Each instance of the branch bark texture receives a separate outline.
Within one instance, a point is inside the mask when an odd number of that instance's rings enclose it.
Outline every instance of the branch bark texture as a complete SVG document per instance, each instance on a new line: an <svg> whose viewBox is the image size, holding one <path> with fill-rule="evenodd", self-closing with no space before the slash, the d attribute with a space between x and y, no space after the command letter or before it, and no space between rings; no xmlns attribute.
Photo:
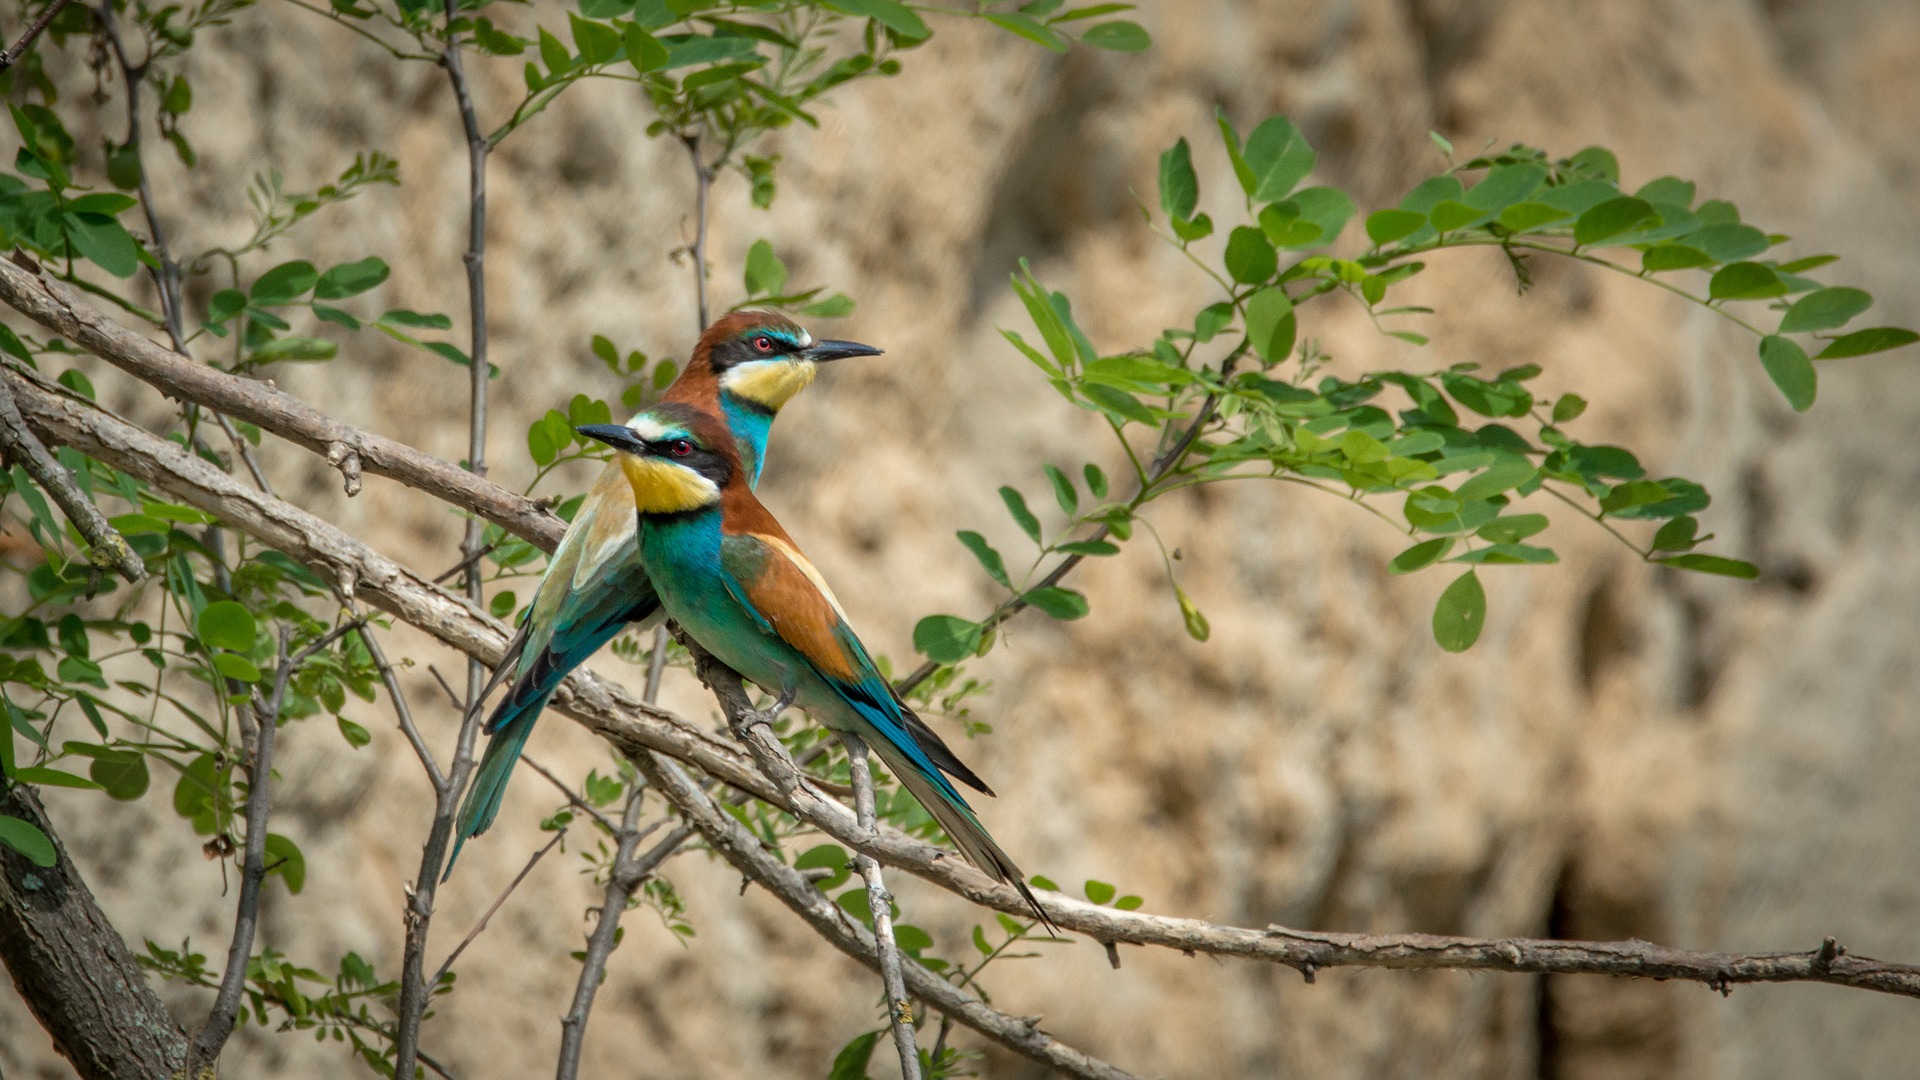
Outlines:
<svg viewBox="0 0 1920 1080"><path fill-rule="evenodd" d="M185 1068L188 1043L147 983L130 950L100 908L60 841L37 798L27 786L16 784L0 792L0 813L30 821L53 841L58 859L52 868L37 867L22 854L0 845L0 955L19 993L82 1080L122 1080L133 1077L173 1077Z"/></svg>

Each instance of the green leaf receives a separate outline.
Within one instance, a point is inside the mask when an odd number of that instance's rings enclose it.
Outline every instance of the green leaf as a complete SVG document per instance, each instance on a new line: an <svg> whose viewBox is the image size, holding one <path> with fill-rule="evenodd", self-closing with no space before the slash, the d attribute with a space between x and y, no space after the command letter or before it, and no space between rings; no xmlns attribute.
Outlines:
<svg viewBox="0 0 1920 1080"><path fill-rule="evenodd" d="M1684 208L1690 207L1697 195L1697 188L1693 182L1681 180L1671 176L1664 176L1649 182L1635 192L1635 196L1656 203L1669 203Z"/></svg>
<svg viewBox="0 0 1920 1080"><path fill-rule="evenodd" d="M343 310L326 305L315 303L311 309L316 318L356 331L362 328L362 323L358 318Z"/></svg>
<svg viewBox="0 0 1920 1080"><path fill-rule="evenodd" d="M18 768L13 773L13 779L21 783L86 790L100 790L100 785L89 779L51 768L34 766Z"/></svg>
<svg viewBox="0 0 1920 1080"><path fill-rule="evenodd" d="M1254 293L1246 302L1247 331L1255 352L1263 359L1275 363L1285 360L1293 349L1297 332L1297 320L1291 301L1283 288L1269 287Z"/></svg>
<svg viewBox="0 0 1920 1080"><path fill-rule="evenodd" d="M957 663L974 654L982 642L982 627L975 622L948 615L931 615L922 619L916 624L913 634L913 647L937 663L946 664Z"/></svg>
<svg viewBox="0 0 1920 1080"><path fill-rule="evenodd" d="M111 798L121 801L131 801L146 793L150 784L150 774L144 757L136 752L102 748L92 754L93 760L89 768L89 776L105 790Z"/></svg>
<svg viewBox="0 0 1920 1080"><path fill-rule="evenodd" d="M1504 516L1482 526L1477 531L1477 535L1496 544L1514 543L1539 533L1548 527L1549 521L1544 515L1535 513Z"/></svg>
<svg viewBox="0 0 1920 1080"><path fill-rule="evenodd" d="M1691 515L1683 515L1666 522L1656 533L1652 543L1652 551L1686 552L1703 540L1698 535L1699 521Z"/></svg>
<svg viewBox="0 0 1920 1080"><path fill-rule="evenodd" d="M637 23L628 23L622 27L622 41L629 63L642 74L663 68L669 63L669 51L651 34Z"/></svg>
<svg viewBox="0 0 1920 1080"><path fill-rule="evenodd" d="M1144 51L1152 45L1151 38L1147 31L1137 23L1123 20L1114 20L1093 26L1083 33L1081 40L1088 45L1113 51L1130 52Z"/></svg>
<svg viewBox="0 0 1920 1080"><path fill-rule="evenodd" d="M621 34L610 25L581 18L570 11L568 15L572 39L582 58L589 64L603 64L612 60L621 53Z"/></svg>
<svg viewBox="0 0 1920 1080"><path fill-rule="evenodd" d="M1709 287L1710 296L1715 299L1751 300L1768 298L1787 294L1788 286L1771 267L1752 262L1735 262L1723 267L1713 275Z"/></svg>
<svg viewBox="0 0 1920 1080"><path fill-rule="evenodd" d="M354 296L378 286L388 278L391 270L381 258L371 256L356 262L336 265L319 276L314 286L314 298L319 299L339 299Z"/></svg>
<svg viewBox="0 0 1920 1080"><path fill-rule="evenodd" d="M550 75L556 75L566 72L573 66L571 54L559 40L544 28L540 28L538 34L538 44L542 62L547 68Z"/></svg>
<svg viewBox="0 0 1920 1080"><path fill-rule="evenodd" d="M1188 141L1183 137L1161 155L1159 161L1159 193L1162 210L1170 218L1190 218L1197 205L1198 193L1198 180L1191 161L1191 151Z"/></svg>
<svg viewBox="0 0 1920 1080"><path fill-rule="evenodd" d="M1057 501L1064 513L1071 517L1078 511L1078 494L1071 480L1061 470L1049 463L1043 465L1043 470L1051 481Z"/></svg>
<svg viewBox="0 0 1920 1080"><path fill-rule="evenodd" d="M62 217L68 239L77 253L92 261L114 276L123 279L132 276L140 267L140 249L126 229L110 216L96 213L67 212Z"/></svg>
<svg viewBox="0 0 1920 1080"><path fill-rule="evenodd" d="M1029 17L1018 13L997 14L989 13L982 16L988 21L1008 31L1053 51L1063 53L1069 50L1069 40L1048 27Z"/></svg>
<svg viewBox="0 0 1920 1080"><path fill-rule="evenodd" d="M1483 565L1540 565L1558 563L1558 555L1550 549L1517 543L1497 543L1490 546L1461 554L1450 562Z"/></svg>
<svg viewBox="0 0 1920 1080"><path fill-rule="evenodd" d="M1751 580L1759 576L1759 569L1752 564L1739 560L1703 554L1683 554L1670 557L1651 560L1657 564Z"/></svg>
<svg viewBox="0 0 1920 1080"><path fill-rule="evenodd" d="M21 853L37 866L49 869L56 864L57 858L53 843L47 835L31 822L13 816L0 816L0 843Z"/></svg>
<svg viewBox="0 0 1920 1080"><path fill-rule="evenodd" d="M1783 318L1778 332L1782 334L1806 332L1838 328L1870 307L1873 302L1871 295L1861 289L1845 287L1825 287L1807 294L1793 304Z"/></svg>
<svg viewBox="0 0 1920 1080"><path fill-rule="evenodd" d="M1642 256L1643 269L1648 272L1661 272L1712 265L1717 262L1710 254L1690 245L1673 242L1665 242L1648 247Z"/></svg>
<svg viewBox="0 0 1920 1080"><path fill-rule="evenodd" d="M1432 621L1432 630L1437 643L1448 652L1461 652L1472 646L1480 635L1486 615L1486 597L1476 571L1469 569L1445 589L1437 602Z"/></svg>
<svg viewBox="0 0 1920 1080"><path fill-rule="evenodd" d="M1248 226L1238 226L1230 234L1225 253L1225 266L1235 281L1247 284L1262 282L1272 277L1277 269L1277 257L1273 244L1260 229Z"/></svg>
<svg viewBox="0 0 1920 1080"><path fill-rule="evenodd" d="M1537 475L1539 469L1532 460L1518 453L1499 451L1491 464L1462 483L1454 493L1454 497L1464 503L1482 501L1527 483Z"/></svg>
<svg viewBox="0 0 1920 1080"><path fill-rule="evenodd" d="M1566 423L1576 419L1585 412L1588 403L1579 395L1568 393L1556 400L1552 412L1552 422L1557 425Z"/></svg>
<svg viewBox="0 0 1920 1080"><path fill-rule="evenodd" d="M1107 496L1109 491L1107 479L1103 471L1095 464L1089 463L1084 466L1083 473L1087 487L1096 499L1104 500Z"/></svg>
<svg viewBox="0 0 1920 1080"><path fill-rule="evenodd" d="M836 293L826 298L803 305L798 309L803 315L822 318L840 318L851 314L855 308L855 301L843 293Z"/></svg>
<svg viewBox="0 0 1920 1080"><path fill-rule="evenodd" d="M1063 554L1093 557L1107 557L1118 554L1120 549L1113 543L1102 540L1069 541L1055 545L1053 549Z"/></svg>
<svg viewBox="0 0 1920 1080"><path fill-rule="evenodd" d="M256 622L251 612L239 603L225 600L209 603L196 619L196 636L207 646L240 651L249 650L253 646L257 632Z"/></svg>
<svg viewBox="0 0 1920 1080"><path fill-rule="evenodd" d="M1485 218L1486 213L1472 206L1452 200L1442 200L1431 209L1428 216L1431 223L1435 230L1442 233L1458 231Z"/></svg>
<svg viewBox="0 0 1920 1080"><path fill-rule="evenodd" d="M213 655L213 665L224 677L246 683L258 683L263 675L258 667L246 658L236 653L223 652Z"/></svg>
<svg viewBox="0 0 1920 1080"><path fill-rule="evenodd" d="M372 737L367 728L344 717L336 717L337 725L342 736L352 748L358 749L370 744Z"/></svg>
<svg viewBox="0 0 1920 1080"><path fill-rule="evenodd" d="M1795 411L1806 411L1815 401L1817 385L1817 376L1812 363L1802 348L1791 339L1775 334L1763 338L1759 344L1759 354L1763 367Z"/></svg>
<svg viewBox="0 0 1920 1080"><path fill-rule="evenodd" d="M1568 159L1568 164L1577 172L1583 175L1600 178L1613 185L1618 185L1620 173L1616 156L1609 150L1603 147L1591 146L1580 151Z"/></svg>
<svg viewBox="0 0 1920 1080"><path fill-rule="evenodd" d="M762 238L751 246L747 255L743 277L746 290L749 296L778 295L784 291L788 278L787 268L774 252L770 243Z"/></svg>
<svg viewBox="0 0 1920 1080"><path fill-rule="evenodd" d="M1041 533L1041 525L1029 509L1023 495L1016 489L1010 486L1003 486L998 490L1009 513L1024 532L1036 543L1040 543Z"/></svg>
<svg viewBox="0 0 1920 1080"><path fill-rule="evenodd" d="M1299 247L1329 244L1335 240L1357 211L1349 195L1335 188L1320 186L1296 191L1287 202L1276 206L1290 205L1298 209L1299 220L1284 239L1274 238L1277 247ZM1309 237L1300 228L1307 223L1318 228L1318 234ZM1268 215L1263 210L1261 218L1264 227Z"/></svg>
<svg viewBox="0 0 1920 1080"><path fill-rule="evenodd" d="M264 841L265 861L269 874L280 874L291 894L297 895L303 890L307 867L304 855L295 843L283 835L269 832Z"/></svg>
<svg viewBox="0 0 1920 1080"><path fill-rule="evenodd" d="M1154 414L1133 395L1108 385L1086 382L1080 388L1081 394L1097 407L1115 418L1116 422L1132 421L1150 425L1156 422Z"/></svg>
<svg viewBox="0 0 1920 1080"><path fill-rule="evenodd" d="M1582 213L1574 225L1574 237L1579 246L1592 246L1625 233L1637 226L1657 217L1655 209L1645 200L1624 196L1610 199L1596 205Z"/></svg>
<svg viewBox="0 0 1920 1080"><path fill-rule="evenodd" d="M849 853L837 844L823 843L810 848L795 859L793 865L796 870L822 869L832 871L830 875L814 880L815 887L823 891L830 891L844 884L851 877Z"/></svg>
<svg viewBox="0 0 1920 1080"><path fill-rule="evenodd" d="M1497 166L1488 172L1487 176L1466 193L1465 204L1482 211L1499 212L1531 196L1545 181L1548 172L1541 166L1530 163L1516 163Z"/></svg>
<svg viewBox="0 0 1920 1080"><path fill-rule="evenodd" d="M1511 233L1527 233L1564 220L1573 216L1570 211L1538 202L1529 201L1515 204L1502 209L1497 220L1501 227Z"/></svg>
<svg viewBox="0 0 1920 1080"><path fill-rule="evenodd" d="M310 262L295 260L276 266L255 280L250 290L250 297L253 303L260 306L285 303L298 299L317 285L319 274Z"/></svg>
<svg viewBox="0 0 1920 1080"><path fill-rule="evenodd" d="M1391 574L1399 575L1417 571L1435 563L1450 550L1454 541L1451 537L1440 537L1418 543L1401 552L1390 561L1388 567Z"/></svg>
<svg viewBox="0 0 1920 1080"><path fill-rule="evenodd" d="M827 1080L867 1080L867 1069L871 1058L882 1032L877 1030L859 1035L843 1047L833 1061Z"/></svg>
<svg viewBox="0 0 1920 1080"><path fill-rule="evenodd" d="M827 0L825 6L848 14L872 19L903 37L917 41L930 36L930 30L918 14L904 4L893 0Z"/></svg>
<svg viewBox="0 0 1920 1080"><path fill-rule="evenodd" d="M1181 612L1185 628L1190 637L1199 642L1206 642L1211 635L1210 622L1186 592L1175 582L1173 586Z"/></svg>
<svg viewBox="0 0 1920 1080"><path fill-rule="evenodd" d="M1109 883L1090 879L1085 882L1084 891L1087 900L1096 905L1104 905L1114 898L1117 893L1117 889Z"/></svg>
<svg viewBox="0 0 1920 1080"><path fill-rule="evenodd" d="M1089 614L1089 606L1083 595L1073 590L1057 586L1048 586L1029 591L1023 598L1029 605L1059 620L1076 620Z"/></svg>
<svg viewBox="0 0 1920 1080"><path fill-rule="evenodd" d="M1366 231L1376 247L1383 246L1411 235L1427 225L1427 220L1424 214L1402 209L1384 209L1369 215L1365 224Z"/></svg>
<svg viewBox="0 0 1920 1080"><path fill-rule="evenodd" d="M1289 119L1283 116L1273 116L1265 120L1249 135L1242 152L1246 164L1257 182L1248 194L1256 202L1271 202L1284 199L1311 171L1318 157Z"/></svg>
<svg viewBox="0 0 1920 1080"><path fill-rule="evenodd" d="M1920 340L1920 335L1909 329L1894 327L1881 327L1857 331L1835 339L1816 357L1823 360L1853 357L1897 348Z"/></svg>
<svg viewBox="0 0 1920 1080"><path fill-rule="evenodd" d="M376 322L396 326L425 329L448 330L452 329L452 321L447 315L434 313L420 313L405 309L393 309L382 314Z"/></svg>
<svg viewBox="0 0 1920 1080"><path fill-rule="evenodd" d="M316 361L332 359L337 353L338 344L323 338L300 336L288 336L273 339L248 355L248 361L258 363L267 363L283 361Z"/></svg>
<svg viewBox="0 0 1920 1080"><path fill-rule="evenodd" d="M989 544L981 534L971 531L961 531L956 534L958 538L974 555L991 577L1004 586L1012 588L1002 555Z"/></svg>
<svg viewBox="0 0 1920 1080"><path fill-rule="evenodd" d="M1757 255L1767 250L1771 245L1765 233L1751 226L1737 223L1720 223L1708 225L1680 239L1688 246L1704 252L1716 263L1731 263Z"/></svg>

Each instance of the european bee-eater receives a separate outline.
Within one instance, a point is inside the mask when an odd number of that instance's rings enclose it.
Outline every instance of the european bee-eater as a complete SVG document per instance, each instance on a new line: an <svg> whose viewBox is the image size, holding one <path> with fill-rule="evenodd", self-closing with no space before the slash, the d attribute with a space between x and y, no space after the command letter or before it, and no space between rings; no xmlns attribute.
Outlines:
<svg viewBox="0 0 1920 1080"><path fill-rule="evenodd" d="M587 495L547 567L523 626L495 673L492 686L510 676L513 683L482 729L490 738L463 803L447 873L465 840L486 830L495 820L513 769L546 702L569 673L630 624L654 621L660 606L635 543L636 521L628 485L617 465L609 464ZM747 484L757 484L771 423L777 411L814 379L818 364L842 358L880 354L880 349L850 341L816 340L786 317L772 312L744 311L723 316L700 337L684 369L662 398L720 417Z"/></svg>
<svg viewBox="0 0 1920 1080"><path fill-rule="evenodd" d="M715 416L675 402L644 411L626 425L588 425L575 430L614 447L639 517L639 553L665 614L720 661L777 698L772 713L796 704L829 730L870 747L943 828L969 861L998 880L1012 883L1040 913L1016 865L986 830L947 776L988 795L993 793L895 693L852 630L821 575L755 495L727 426Z"/></svg>

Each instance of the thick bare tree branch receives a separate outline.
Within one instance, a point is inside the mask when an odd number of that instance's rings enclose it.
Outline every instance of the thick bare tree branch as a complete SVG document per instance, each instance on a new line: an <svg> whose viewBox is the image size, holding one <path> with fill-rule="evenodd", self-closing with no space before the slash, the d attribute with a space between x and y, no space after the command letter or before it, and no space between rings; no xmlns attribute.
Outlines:
<svg viewBox="0 0 1920 1080"><path fill-rule="evenodd" d="M25 425L10 390L0 384L0 446L9 462L20 466L51 497L90 546L90 562L99 569L116 571L130 582L137 583L147 578L144 562L79 488L74 478Z"/></svg>
<svg viewBox="0 0 1920 1080"><path fill-rule="evenodd" d="M82 1080L121 1080L128 1077L172 1077L185 1067L188 1043L147 983L129 948L99 907L30 788L16 783L0 791L0 813L30 821L55 843L56 865L43 869L9 847L0 844L0 955L18 992Z"/></svg>
<svg viewBox="0 0 1920 1080"><path fill-rule="evenodd" d="M356 490L360 472L385 476L440 497L550 551L564 532L564 523L533 501L513 494L464 469L399 442L349 426L262 381L237 377L192 361L123 326L84 300L72 289L40 273L38 268L0 260L0 300L78 347L96 355L168 395L256 425L320 455L351 480L349 494Z"/></svg>
<svg viewBox="0 0 1920 1080"><path fill-rule="evenodd" d="M1920 998L1920 967L1853 956L1838 948L1766 954L1701 953L1636 942L1607 943L1319 933L1276 928L1258 930L1104 907L1043 892L1042 905L1057 927L1106 943L1146 945L1284 964L1305 972L1336 966L1435 968L1564 974L1589 973L1696 981L1717 988L1748 982L1810 981ZM293 557L454 648L493 663L509 637L496 621L313 515L250 488L192 454L10 366L0 376L10 379L25 419L49 442L70 445L150 483ZM555 695L555 706L629 756L649 749L678 759L734 787L799 814L835 839L979 904L1019 916L1029 912L1016 890L992 881L955 855L884 826L873 839L859 829L852 810L792 777L789 797L741 749L670 712L654 707L582 670ZM453 501L447 491L429 488L429 493Z"/></svg>

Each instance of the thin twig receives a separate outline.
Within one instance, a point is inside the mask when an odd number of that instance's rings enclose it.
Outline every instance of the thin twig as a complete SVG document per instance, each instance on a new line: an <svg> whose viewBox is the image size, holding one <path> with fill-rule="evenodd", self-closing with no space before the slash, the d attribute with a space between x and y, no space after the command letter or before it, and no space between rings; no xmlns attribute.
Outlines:
<svg viewBox="0 0 1920 1080"><path fill-rule="evenodd" d="M0 445L10 463L19 465L55 502L89 545L89 562L98 569L115 571L131 583L139 583L148 577L144 561L79 488L71 473L54 457L26 425L9 386L0 379ZM46 537L48 544L57 542L58 537Z"/></svg>
<svg viewBox="0 0 1920 1080"><path fill-rule="evenodd" d="M900 951L894 937L891 910L892 897L886 888L879 862L862 852L855 855L854 863L865 884L877 951L878 967L882 977L887 1015L900 1061L903 1080L919 1080L919 1057L915 1039L911 1002L907 997ZM850 760L850 771L855 794L856 815L860 828L878 838L875 799L867 746L856 738L843 738Z"/></svg>
<svg viewBox="0 0 1920 1080"><path fill-rule="evenodd" d="M1339 966L1480 970L1552 974L1584 973L1688 980L1718 987L1750 982L1817 982L1920 998L1920 965L1886 962L1839 952L1708 953L1666 948L1648 943L1451 938L1412 934L1327 934L1281 928L1254 929L1100 906L1041 891L1042 904L1057 927L1099 940L1284 964L1300 970ZM327 577L353 580L368 601L453 647L491 663L498 660L511 635L464 600L442 592L321 518L246 486L191 453L25 371L5 365L0 378L10 380L23 415L42 438L77 449L210 514ZM851 810L796 781L789 797L760 770L760 762L685 717L658 709L583 670L573 673L556 699L556 707L627 755L664 754L805 819L839 841L968 900L1016 916L1029 913L1021 896L941 849L881 824L877 841L859 828ZM922 1000L942 1008L908 974L909 990ZM752 709L735 680L740 709ZM448 489L434 493L453 502Z"/></svg>
<svg viewBox="0 0 1920 1080"><path fill-rule="evenodd" d="M38 36L43 32L70 0L52 0L39 18L35 20L15 43L0 53L0 71L4 71L19 61Z"/></svg>
<svg viewBox="0 0 1920 1080"><path fill-rule="evenodd" d="M546 855L563 840L567 830L563 827L556 831L553 837L533 854L521 870L509 884L496 898L472 929L450 953L436 972L431 985L438 985L451 969L452 965L462 953L486 928L491 918Z"/></svg>
<svg viewBox="0 0 1920 1080"><path fill-rule="evenodd" d="M345 634L363 625L357 620L337 626L289 656L290 628L283 624L279 635L276 672L270 695L263 700L255 695L252 741L246 766L249 777L242 881L225 970L210 1013L189 1044L187 1075L195 1076L216 1062L235 1025L260 914L259 907L266 872L265 857L273 753L278 720L291 678L304 663Z"/></svg>
<svg viewBox="0 0 1920 1080"><path fill-rule="evenodd" d="M422 853L421 873L408 900L406 944L395 1047L395 1076L412 1076L417 1051L419 1031L434 985L423 982L424 953L435 895L461 797L473 765L473 746L482 715L481 700L488 669L478 659L470 659L463 722L445 782L435 784L435 817ZM462 62L457 30L459 0L445 0L446 36L440 62L447 73L461 118L469 153L468 246L464 256L470 313L469 441L467 471L479 479L486 475L487 394L489 371L484 272L486 212L485 172L488 147L480 129ZM479 517L468 517L462 547L466 598L477 607L481 604L483 583L478 564L485 528Z"/></svg>
<svg viewBox="0 0 1920 1080"><path fill-rule="evenodd" d="M639 886L695 831L689 825L681 824L647 852L636 857L637 846L659 823L643 832L631 827L641 801L638 788L629 800L626 816L628 824L623 827L593 933L589 937L586 952L570 1008L562 1022L562 1043L556 1069L556 1080L576 1080L586 1024L607 968L607 963L619 937L619 923Z"/></svg>

